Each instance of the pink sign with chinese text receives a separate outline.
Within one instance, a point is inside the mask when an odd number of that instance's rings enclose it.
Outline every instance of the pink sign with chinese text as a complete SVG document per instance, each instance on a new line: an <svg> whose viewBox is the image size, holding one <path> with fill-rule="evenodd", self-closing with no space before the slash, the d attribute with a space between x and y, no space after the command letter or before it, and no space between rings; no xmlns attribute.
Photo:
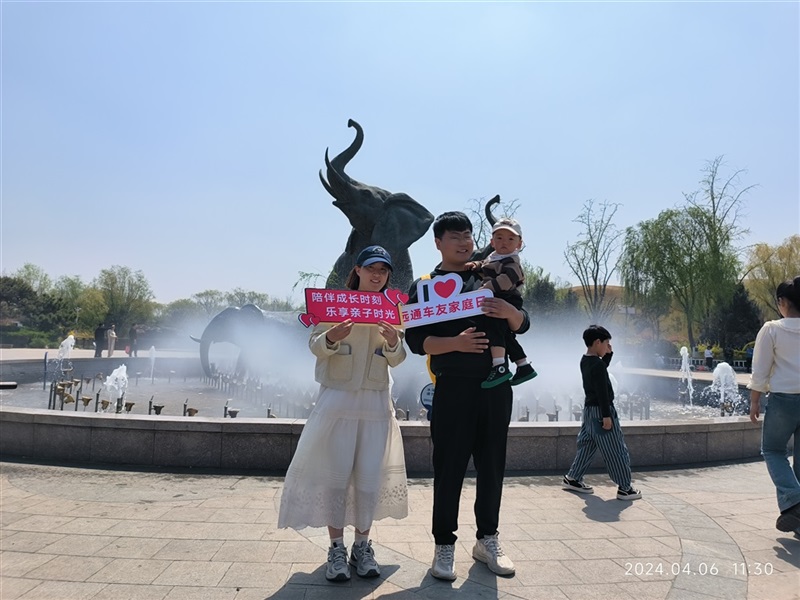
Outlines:
<svg viewBox="0 0 800 600"><path fill-rule="evenodd" d="M364 292L352 290L335 290L306 288L305 292L306 304L306 313L300 315L299 320L307 327L321 323L338 323L349 319L356 323L375 324L382 320L394 325L401 325L399 305L403 300L407 300L407 296L398 290L394 289L383 292Z"/></svg>

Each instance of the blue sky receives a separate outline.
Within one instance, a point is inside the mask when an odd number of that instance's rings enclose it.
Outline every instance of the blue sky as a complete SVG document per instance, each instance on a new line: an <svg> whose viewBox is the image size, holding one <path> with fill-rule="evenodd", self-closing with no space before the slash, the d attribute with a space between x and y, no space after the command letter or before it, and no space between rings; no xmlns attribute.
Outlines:
<svg viewBox="0 0 800 600"><path fill-rule="evenodd" d="M79 274L86 282L113 264L143 270L160 302L169 302L205 290L243 288L288 298L299 271L327 273L344 247L350 225L317 180L327 146L334 156L353 140L349 117L364 126L366 143L347 169L352 178L396 192L405 191L435 214L469 208L471 198L517 200L526 243L524 258L560 279L577 283L564 261L564 248L576 240L581 227L573 222L587 199L620 203L615 222L622 229L682 203L682 193L697 190L706 161L725 154L728 171L747 169L741 185L759 184L746 195L744 225L752 232L742 243L778 243L800 231L799 3L140 3L2 2L2 273L9 274L30 261L54 277ZM410 249L416 274L428 271L438 260L430 231Z"/></svg>

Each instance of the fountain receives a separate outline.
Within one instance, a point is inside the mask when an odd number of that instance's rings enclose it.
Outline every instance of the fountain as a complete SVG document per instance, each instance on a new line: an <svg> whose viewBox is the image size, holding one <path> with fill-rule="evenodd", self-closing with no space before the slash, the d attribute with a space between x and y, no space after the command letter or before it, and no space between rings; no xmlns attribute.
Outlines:
<svg viewBox="0 0 800 600"><path fill-rule="evenodd" d="M151 346L149 350L150 368L151 384L155 383L154 382L154 369L156 358L156 351L155 346Z"/></svg>
<svg viewBox="0 0 800 600"><path fill-rule="evenodd" d="M58 360L70 359L71 352L75 344L75 338L71 333L67 338L62 341L59 347L58 356Z"/></svg>
<svg viewBox="0 0 800 600"><path fill-rule="evenodd" d="M122 403L128 385L127 368L124 364L116 368L106 379L104 384L112 398L116 398L116 413L121 413L123 405Z"/></svg>
<svg viewBox="0 0 800 600"><path fill-rule="evenodd" d="M719 406L720 410L720 416L731 416L736 413L749 414L749 402L740 393L734 369L726 362L719 362L713 372L713 383L701 392L701 399L706 405L714 407Z"/></svg>
<svg viewBox="0 0 800 600"><path fill-rule="evenodd" d="M685 391L682 393L679 388L679 395L683 398L688 397L688 402L691 407L693 404L693 396L694 392L691 369L689 361L689 352L685 345L680 348L681 361L680 372L681 376L679 382L685 386Z"/></svg>

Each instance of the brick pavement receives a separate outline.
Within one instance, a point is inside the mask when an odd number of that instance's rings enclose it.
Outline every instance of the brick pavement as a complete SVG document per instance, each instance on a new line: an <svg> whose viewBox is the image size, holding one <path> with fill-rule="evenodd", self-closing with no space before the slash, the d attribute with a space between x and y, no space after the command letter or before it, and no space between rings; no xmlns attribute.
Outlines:
<svg viewBox="0 0 800 600"><path fill-rule="evenodd" d="M327 540L324 529L276 530L277 505L283 478L257 475L145 472L0 462L0 599L151 600L361 599L386 598L394 600L439 597L531 599L704 599L708 598L782 600L800 599L800 539L775 530L776 504L772 485L761 461L744 464L635 473L636 484L643 490L644 499L630 503L615 500L615 489L604 473L586 477L595 487L595 496L578 496L560 489L558 475L507 478L499 538L518 569L514 578L497 577L471 558L474 480L467 479L462 499L460 535L456 556L457 580L451 584L433 579L427 572L434 547L430 530L431 480L421 479L409 481L410 516L402 521L383 520L373 527L374 548L383 570L381 578L332 584L323 579ZM352 529L345 540L352 543Z"/></svg>

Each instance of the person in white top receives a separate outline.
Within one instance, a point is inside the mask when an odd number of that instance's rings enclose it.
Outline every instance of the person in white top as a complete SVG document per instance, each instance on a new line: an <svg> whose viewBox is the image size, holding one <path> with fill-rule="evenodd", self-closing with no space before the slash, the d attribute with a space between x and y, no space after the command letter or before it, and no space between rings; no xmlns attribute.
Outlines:
<svg viewBox="0 0 800 600"><path fill-rule="evenodd" d="M751 392L750 420L756 423L760 414L760 402L763 394L768 394L768 404L765 411L762 432L762 453L770 476L776 488L778 506L781 512L776 522L776 529L785 532L793 532L800 538L800 275L792 281L786 281L777 286L776 295L778 307L783 319L766 322L757 335L754 350L750 386ZM787 448L792 434L794 438L793 465L789 464Z"/></svg>
<svg viewBox="0 0 800 600"><path fill-rule="evenodd" d="M704 352L704 356L706 365L706 369L709 371L713 371L713 352L710 343L706 348Z"/></svg>

